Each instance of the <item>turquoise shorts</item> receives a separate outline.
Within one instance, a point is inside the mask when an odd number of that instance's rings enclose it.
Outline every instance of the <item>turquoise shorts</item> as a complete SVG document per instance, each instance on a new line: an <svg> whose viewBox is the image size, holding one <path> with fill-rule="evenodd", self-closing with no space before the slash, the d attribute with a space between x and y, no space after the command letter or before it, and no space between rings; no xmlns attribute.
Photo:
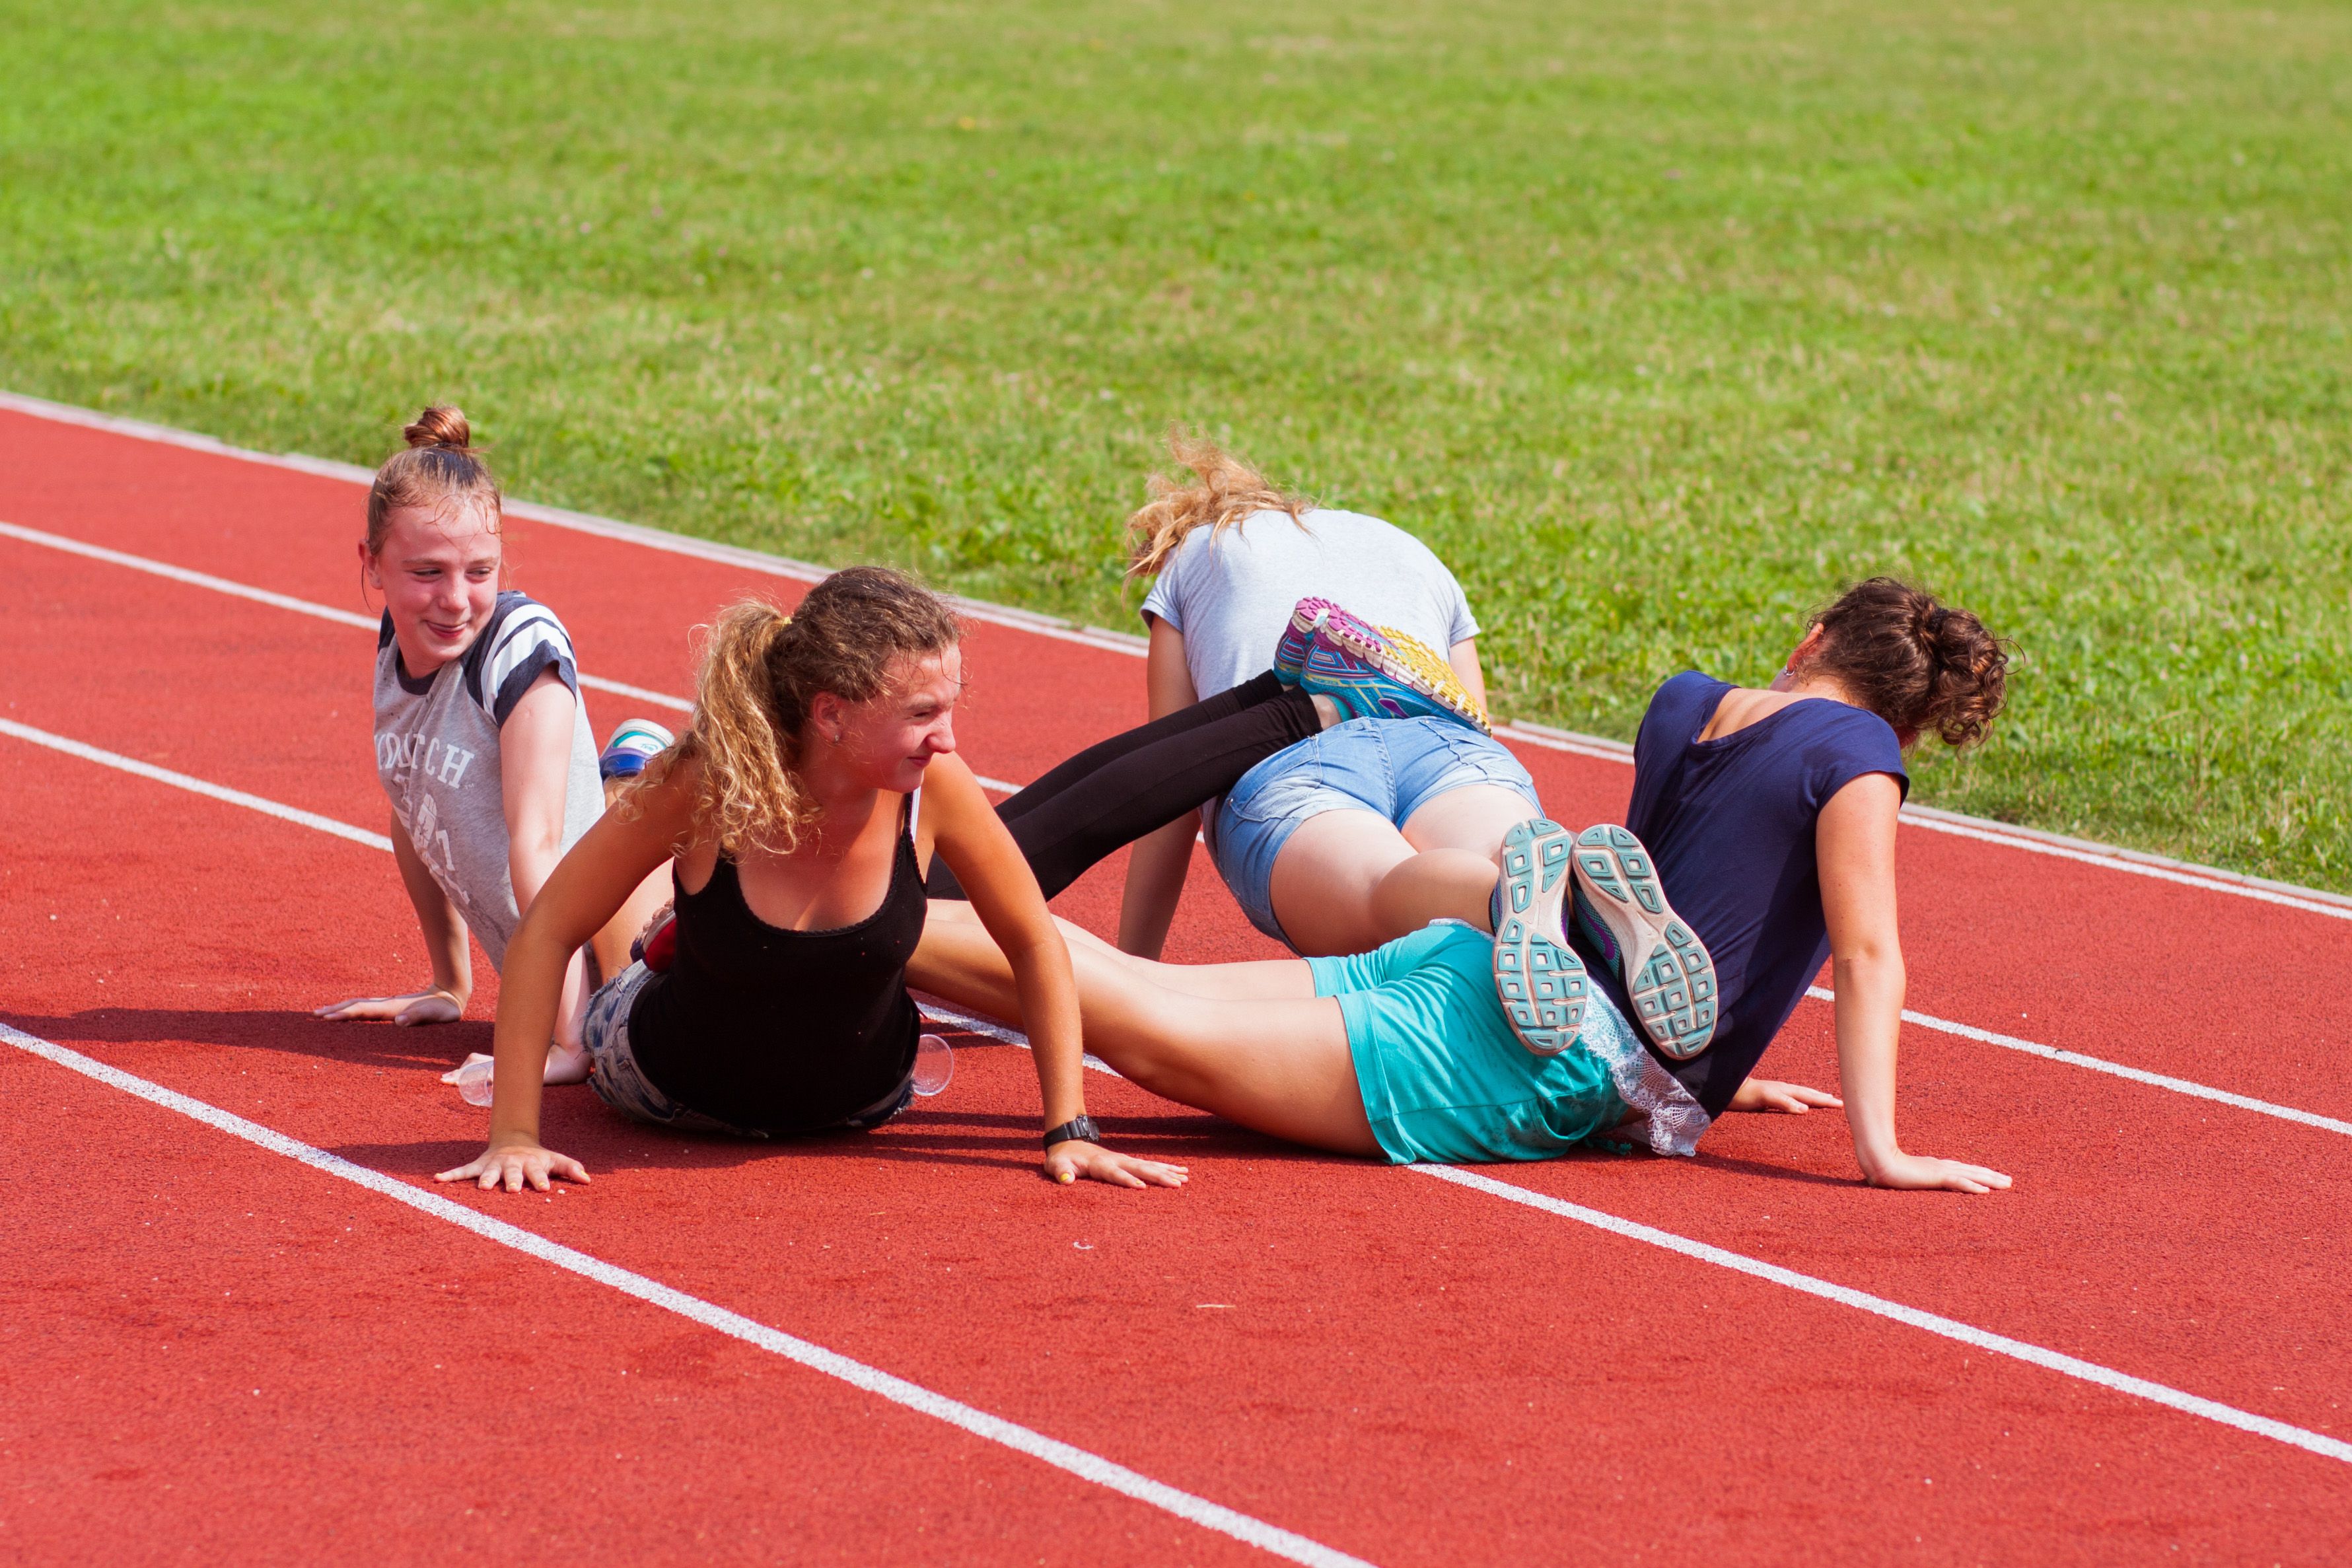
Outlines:
<svg viewBox="0 0 2352 1568"><path fill-rule="evenodd" d="M1459 921L1444 921L1360 955L1308 958L1318 994L1339 1000L1366 1112L1378 1142L1391 1163L1466 1163L1551 1158L1618 1124L1629 1114L1613 1084L1608 1058L1641 1049L1626 1023L1594 987L1590 994L1582 1026L1588 1041L1553 1057L1528 1053L1507 1026L1492 982L1492 937Z"/></svg>

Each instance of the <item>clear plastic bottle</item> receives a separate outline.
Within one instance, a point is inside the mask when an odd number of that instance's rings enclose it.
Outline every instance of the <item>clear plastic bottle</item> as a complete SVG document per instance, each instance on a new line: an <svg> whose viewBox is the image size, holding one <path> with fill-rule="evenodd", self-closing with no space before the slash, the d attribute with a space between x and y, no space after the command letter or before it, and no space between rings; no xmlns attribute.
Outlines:
<svg viewBox="0 0 2352 1568"><path fill-rule="evenodd" d="M456 1085L462 1098L469 1104L488 1109L493 1102L494 1058L484 1056L466 1062L457 1070Z"/></svg>
<svg viewBox="0 0 2352 1568"><path fill-rule="evenodd" d="M912 1076L912 1087L916 1094L925 1097L936 1096L944 1090L951 1081L954 1068L952 1049L942 1037L926 1033L919 1037L918 1055Z"/></svg>

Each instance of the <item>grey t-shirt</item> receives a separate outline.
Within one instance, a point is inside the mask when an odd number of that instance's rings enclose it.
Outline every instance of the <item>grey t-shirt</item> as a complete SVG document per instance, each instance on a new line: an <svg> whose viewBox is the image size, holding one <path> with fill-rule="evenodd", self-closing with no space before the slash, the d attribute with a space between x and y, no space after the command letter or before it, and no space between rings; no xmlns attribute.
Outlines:
<svg viewBox="0 0 2352 1568"><path fill-rule="evenodd" d="M520 917L511 881L499 751L501 727L540 673L551 668L572 695L574 716L561 846L567 851L603 814L595 744L579 690L573 649L568 634L551 612L517 591L500 594L490 622L464 654L421 680L411 677L403 665L388 614L382 624L373 689L374 738L380 781L410 841L498 970Z"/></svg>
<svg viewBox="0 0 2352 1568"><path fill-rule="evenodd" d="M1309 595L1330 599L1363 620L1405 632L1443 656L1455 644L1476 636L1479 629L1460 586L1445 564L1417 538L1380 519L1336 510L1306 512L1302 526L1282 511L1260 511L1220 532L1202 526L1187 536L1161 572L1140 608L1147 620L1156 616L1183 636L1188 666L1197 696L1207 699L1266 671L1296 602Z"/></svg>

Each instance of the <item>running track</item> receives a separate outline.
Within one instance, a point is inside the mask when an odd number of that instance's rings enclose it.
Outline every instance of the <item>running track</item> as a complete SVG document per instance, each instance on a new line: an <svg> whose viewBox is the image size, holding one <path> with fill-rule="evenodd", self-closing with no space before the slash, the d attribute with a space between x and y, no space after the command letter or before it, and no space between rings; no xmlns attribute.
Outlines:
<svg viewBox="0 0 2352 1568"><path fill-rule="evenodd" d="M446 1561L500 1549L565 1562L2323 1563L2352 1557L2352 1346L2344 1331L2352 1094L2335 1008L2352 973L2352 907L2339 899L1927 818L1901 840L1913 1008L1905 1041L1905 1142L2008 1169L2017 1188L1984 1200L1867 1191L1835 1116L1728 1119L1695 1163L1583 1158L1441 1179L1289 1151L1097 1075L1089 1099L1120 1147L1191 1163L1181 1193L1057 1190L1034 1179L1034 1079L1021 1050L966 1037L953 1088L877 1135L761 1150L647 1133L574 1089L550 1095L549 1136L598 1178L551 1198L450 1191L428 1176L478 1147L482 1119L435 1077L487 1036L496 992L486 967L468 1024L419 1032L314 1023L316 1002L405 985L422 967L370 768L367 637L352 553L362 492L332 464L269 462L11 399L0 416L0 1196L10 1234L0 1395L0 1556L25 1562ZM519 584L559 608L579 642L598 729L687 687L687 629L746 588L796 596L790 567L520 509L509 545ZM993 613L972 625L961 745L982 773L1015 782L1140 715L1139 663L1123 640ZM1553 815L1578 822L1621 812L1631 771L1609 745L1521 737ZM1198 960L1267 952L1200 867L1171 954ZM1827 1006L1801 1007L1766 1070L1832 1082ZM1117 866L1073 888L1059 907L1101 931L1116 912Z"/></svg>

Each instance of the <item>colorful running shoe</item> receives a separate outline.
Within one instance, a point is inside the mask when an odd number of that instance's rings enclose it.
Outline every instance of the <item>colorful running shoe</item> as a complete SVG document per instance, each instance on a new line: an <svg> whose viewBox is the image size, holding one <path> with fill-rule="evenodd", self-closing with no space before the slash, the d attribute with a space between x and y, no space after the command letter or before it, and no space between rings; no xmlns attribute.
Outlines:
<svg viewBox="0 0 2352 1568"><path fill-rule="evenodd" d="M1415 639L1391 628L1377 627L1328 603L1321 605L1297 684L1309 693L1328 696L1351 718L1442 716L1489 734L1492 731L1485 710L1460 682L1444 658Z"/></svg>
<svg viewBox="0 0 2352 1568"><path fill-rule="evenodd" d="M599 757L600 778L604 781L635 776L642 772L651 758L670 747L676 739L669 731L648 721L635 719L623 722L609 737Z"/></svg>
<svg viewBox="0 0 2352 1568"><path fill-rule="evenodd" d="M1330 600L1309 596L1297 602L1277 646L1273 663L1274 671L1286 687L1298 686L1316 635L1329 613L1339 608Z"/></svg>
<svg viewBox="0 0 2352 1568"><path fill-rule="evenodd" d="M1626 828L1605 824L1591 826L1576 837L1574 849L1575 917L1612 967L1623 979L1640 1024L1663 1054L1675 1060L1691 1059L1708 1047L1717 1025L1717 980L1712 960L1702 942L1668 905L1646 847Z"/></svg>
<svg viewBox="0 0 2352 1568"><path fill-rule="evenodd" d="M1492 966L1496 993L1512 1032L1531 1053L1543 1056L1557 1055L1578 1043L1589 981L1583 963L1569 945L1561 921L1562 903L1571 886L1570 863L1574 841L1569 829L1538 816L1514 826L1505 838Z"/></svg>

